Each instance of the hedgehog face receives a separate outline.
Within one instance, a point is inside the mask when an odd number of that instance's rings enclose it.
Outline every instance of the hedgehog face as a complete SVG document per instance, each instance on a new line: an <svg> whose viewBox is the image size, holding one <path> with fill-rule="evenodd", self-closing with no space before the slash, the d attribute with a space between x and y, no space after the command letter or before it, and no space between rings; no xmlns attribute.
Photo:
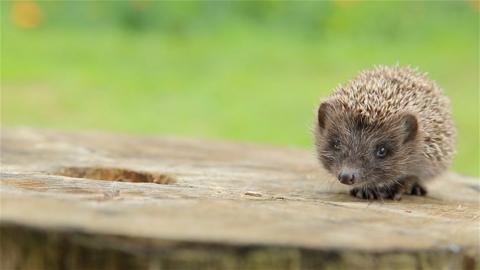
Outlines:
<svg viewBox="0 0 480 270"><path fill-rule="evenodd" d="M318 111L318 123L316 133L316 145L319 160L328 171L338 178L341 183L349 185L381 184L396 181L406 173L411 163L415 161L415 145L417 130L416 118L410 114L394 115L387 119L370 119L360 112L353 111L343 105L332 102L323 102Z"/></svg>

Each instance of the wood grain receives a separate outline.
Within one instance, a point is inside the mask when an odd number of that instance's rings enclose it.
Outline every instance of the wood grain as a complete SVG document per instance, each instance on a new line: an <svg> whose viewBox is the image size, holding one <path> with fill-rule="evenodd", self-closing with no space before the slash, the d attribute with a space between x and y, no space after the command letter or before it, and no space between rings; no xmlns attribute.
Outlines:
<svg viewBox="0 0 480 270"><path fill-rule="evenodd" d="M350 197L346 188L335 181L319 167L312 151L252 144L150 136L131 136L99 133L67 132L21 128L1 130L1 172L0 191L1 269L342 269L478 269L480 226L480 180L449 173L428 184L428 197L405 196L400 202L385 201L367 202Z"/></svg>

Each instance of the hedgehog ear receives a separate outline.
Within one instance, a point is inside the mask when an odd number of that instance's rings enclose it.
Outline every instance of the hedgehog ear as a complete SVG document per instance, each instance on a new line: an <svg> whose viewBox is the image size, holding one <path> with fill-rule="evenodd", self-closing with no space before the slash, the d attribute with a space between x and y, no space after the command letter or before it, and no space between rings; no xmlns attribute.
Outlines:
<svg viewBox="0 0 480 270"><path fill-rule="evenodd" d="M416 136L418 132L418 122L416 116L407 113L402 116L402 122L405 133L405 137L403 143L406 143L413 140Z"/></svg>
<svg viewBox="0 0 480 270"><path fill-rule="evenodd" d="M324 129L326 124L326 118L328 117L328 113L333 109L333 107L329 102L325 101L326 102L322 102L318 109L317 116L318 124L320 128L320 129Z"/></svg>

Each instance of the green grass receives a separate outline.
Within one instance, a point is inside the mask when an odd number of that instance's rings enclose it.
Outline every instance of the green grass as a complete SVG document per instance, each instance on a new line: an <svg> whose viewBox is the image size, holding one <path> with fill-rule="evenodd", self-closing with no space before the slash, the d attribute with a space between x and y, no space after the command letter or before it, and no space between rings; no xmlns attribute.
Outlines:
<svg viewBox="0 0 480 270"><path fill-rule="evenodd" d="M478 27L474 24L479 15L473 11L462 11L462 16L427 18L401 24L395 35L389 36L389 21L379 30L356 24L364 19L351 9L335 12L324 22L328 30L315 37L278 26L264 26L238 19L231 19L227 24L208 30L202 29L179 34L162 31L131 32L112 27L100 27L96 29L77 27L46 27L30 30L17 29L7 22L2 24L1 72L2 102L2 126L24 125L78 130L91 129L147 134L160 134L229 139L285 145L294 145L311 148L312 142L310 127L313 120L313 111L320 97L328 95L336 85L352 77L360 70L376 64L409 64L429 73L444 89L451 98L455 119L459 130L458 151L453 170L478 177L479 143ZM341 20L350 15L350 22Z"/></svg>

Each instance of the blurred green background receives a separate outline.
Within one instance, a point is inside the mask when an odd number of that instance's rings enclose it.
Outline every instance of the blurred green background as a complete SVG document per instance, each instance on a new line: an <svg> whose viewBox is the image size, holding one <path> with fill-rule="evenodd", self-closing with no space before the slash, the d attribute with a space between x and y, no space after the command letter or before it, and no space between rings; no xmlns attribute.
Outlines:
<svg viewBox="0 0 480 270"><path fill-rule="evenodd" d="M1 57L2 127L23 125L78 130L96 129L120 132L231 139L312 148L311 123L320 97L328 95L335 86L354 76L359 70L371 67L375 64L391 64L412 65L430 73L452 99L454 115L459 129L458 151L453 170L470 175L479 176L479 5L474 1L430 2L355 2L343 1L321 2L209 2L99 1L5 2L1 2Z"/></svg>

